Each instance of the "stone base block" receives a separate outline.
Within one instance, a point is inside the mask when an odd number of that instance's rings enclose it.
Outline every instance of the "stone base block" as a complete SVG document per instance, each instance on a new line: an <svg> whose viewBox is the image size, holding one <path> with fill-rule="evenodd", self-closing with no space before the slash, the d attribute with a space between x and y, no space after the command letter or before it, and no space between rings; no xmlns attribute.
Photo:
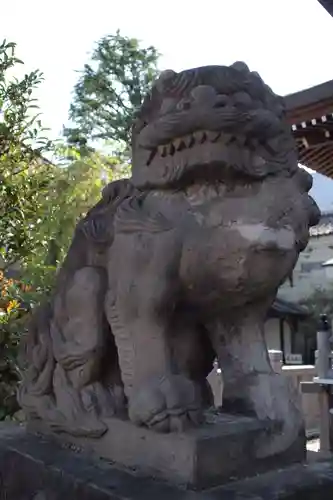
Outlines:
<svg viewBox="0 0 333 500"><path fill-rule="evenodd" d="M283 456L276 456L269 460L256 460L256 441L266 430L259 421L253 418L213 412L207 415L207 423L202 427L179 434L158 434L143 428L138 428L129 422L114 418L106 421L110 430L101 438L97 439L74 438L66 434L53 434L39 421L31 422L28 427L33 432L41 432L61 441L72 444L75 449L90 453L97 458L103 458L117 465L146 476L162 479L174 484L194 489L200 489L223 484L232 480L250 476L270 468L305 459L305 443L302 438Z"/></svg>
<svg viewBox="0 0 333 500"><path fill-rule="evenodd" d="M223 500L333 500L333 465L331 461L291 466L282 470L274 471L219 487L197 492L175 487L153 478L145 478L135 473L120 469L100 460L94 460L81 453L76 453L44 437L38 437L27 433L25 429L6 425L0 425L0 499L15 500Z"/></svg>

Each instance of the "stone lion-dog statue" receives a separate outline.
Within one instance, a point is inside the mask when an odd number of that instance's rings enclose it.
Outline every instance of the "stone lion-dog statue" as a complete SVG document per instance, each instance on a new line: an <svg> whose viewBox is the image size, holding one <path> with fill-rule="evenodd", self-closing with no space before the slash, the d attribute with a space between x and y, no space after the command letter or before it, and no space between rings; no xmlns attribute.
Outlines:
<svg viewBox="0 0 333 500"><path fill-rule="evenodd" d="M287 279L308 242L310 226L319 222L319 209L308 193L312 185L312 176L298 166L297 148L285 115L283 99L275 95L258 75L240 61L230 66L209 66L177 72L169 70L162 73L136 115L132 135L132 177L110 183L104 190L101 200L77 225L71 247L60 271L52 298L35 312L22 346L21 364L24 375L17 397L28 418L42 420L55 431L97 438L108 430L103 418L118 416L158 432L182 432L203 422L204 410L212 404L212 394L206 379L216 358L224 375L223 410L230 413L246 414L276 423L276 431L263 447L262 455L287 450L303 430L301 413L292 389L285 378L272 370L263 334L263 327L267 313L281 284Z"/></svg>

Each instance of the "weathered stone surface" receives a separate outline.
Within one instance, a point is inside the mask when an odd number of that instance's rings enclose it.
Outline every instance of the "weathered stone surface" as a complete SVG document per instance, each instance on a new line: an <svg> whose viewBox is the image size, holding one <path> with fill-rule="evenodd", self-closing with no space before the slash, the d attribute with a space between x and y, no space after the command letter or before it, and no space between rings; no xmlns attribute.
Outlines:
<svg viewBox="0 0 333 500"><path fill-rule="evenodd" d="M325 462L308 465L297 465L275 472L267 473L252 479L239 481L227 486L215 488L202 492L187 491L173 487L155 479L139 477L135 473L122 470L102 461L96 461L84 455L61 447L53 442L26 433L23 429L0 425L0 498L8 500L155 500L315 500L331 500L333 496L333 466L331 462Z"/></svg>
<svg viewBox="0 0 333 500"><path fill-rule="evenodd" d="M193 500L192 493L179 490L153 480L138 477L134 474L117 469L101 461L94 461L85 456L66 449L44 439L27 434L23 429L5 429L0 425L0 497L9 500L29 500L38 495L48 500L166 500L170 498L174 500Z"/></svg>
<svg viewBox="0 0 333 500"><path fill-rule="evenodd" d="M104 421L110 430L99 439L76 438L64 435L60 437L60 441L67 441L76 447L92 453L97 457L101 457L110 460L146 476L158 477L171 483L200 489L222 484L240 477L249 476L270 468L297 461L305 457L304 448L304 442L301 436L292 449L288 450L288 455L275 456L273 461L261 460L257 456L256 444L270 431L260 420L248 417L219 414L208 414L206 424L197 429L191 429L184 433L158 434L146 429L134 426L129 422L114 418ZM34 420L29 426L30 431L48 433L47 428Z"/></svg>
<svg viewBox="0 0 333 500"><path fill-rule="evenodd" d="M333 497L333 466L331 461L329 462L319 462L309 465L296 465L285 469L264 474L255 478L238 482L228 487L217 489L215 494L210 495L211 500L225 500L241 498L245 498L261 500L331 500Z"/></svg>
<svg viewBox="0 0 333 500"><path fill-rule="evenodd" d="M308 194L313 179L297 165L297 149L285 116L283 100L272 92L257 74L239 62L229 67L211 66L179 72L163 72L139 111L133 129L132 153L133 167L131 179L117 181L106 187L101 200L77 226L71 248L60 272L52 300L37 312L22 347L24 379L19 391L19 401L30 419L40 419L55 431L97 440L113 430L108 428L111 418L128 417L133 424L157 432L174 433L202 425L203 411L212 404L212 396L206 380L216 358L223 373L224 390L223 405L227 412L249 415L274 425L274 431L256 441L257 458L263 460L293 450L304 428L297 393L287 379L272 370L263 336L263 325L278 288L290 274L309 237L309 227L317 222L320 210Z"/></svg>

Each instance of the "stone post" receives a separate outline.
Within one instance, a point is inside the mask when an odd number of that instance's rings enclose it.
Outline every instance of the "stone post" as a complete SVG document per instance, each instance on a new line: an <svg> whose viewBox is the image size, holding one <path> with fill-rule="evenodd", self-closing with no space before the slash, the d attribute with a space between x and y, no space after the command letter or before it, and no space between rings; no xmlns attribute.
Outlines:
<svg viewBox="0 0 333 500"><path fill-rule="evenodd" d="M318 350L316 350L314 354L315 358L315 362L316 376L318 376ZM333 359L333 351L331 351L331 359Z"/></svg>
<svg viewBox="0 0 333 500"><path fill-rule="evenodd" d="M331 370L331 348L330 341L331 333L329 325L327 319L327 315L321 315L320 320L320 326L317 333L317 351L316 368L318 377L324 379L329 378Z"/></svg>
<svg viewBox="0 0 333 500"><path fill-rule="evenodd" d="M282 351L278 350L268 350L270 360L272 368L275 373L282 373L283 358L283 354Z"/></svg>
<svg viewBox="0 0 333 500"><path fill-rule="evenodd" d="M332 366L331 335L331 328L327 316L323 313L320 317L320 323L317 334L317 350L315 354L316 360L316 371L319 379L327 379L327 384L323 383L320 388L319 394L320 416L320 449L322 453L331 453L333 449L333 432L332 409L333 404L332 395L332 386L329 379L333 378Z"/></svg>

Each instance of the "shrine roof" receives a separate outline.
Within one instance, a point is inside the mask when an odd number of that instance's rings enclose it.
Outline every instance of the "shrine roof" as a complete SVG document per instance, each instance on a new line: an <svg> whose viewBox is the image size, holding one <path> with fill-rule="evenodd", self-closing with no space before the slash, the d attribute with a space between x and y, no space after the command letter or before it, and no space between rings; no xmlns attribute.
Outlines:
<svg viewBox="0 0 333 500"><path fill-rule="evenodd" d="M299 162L303 165L324 175L333 178L333 79L310 88L285 96L287 116L297 143L299 155Z"/></svg>

